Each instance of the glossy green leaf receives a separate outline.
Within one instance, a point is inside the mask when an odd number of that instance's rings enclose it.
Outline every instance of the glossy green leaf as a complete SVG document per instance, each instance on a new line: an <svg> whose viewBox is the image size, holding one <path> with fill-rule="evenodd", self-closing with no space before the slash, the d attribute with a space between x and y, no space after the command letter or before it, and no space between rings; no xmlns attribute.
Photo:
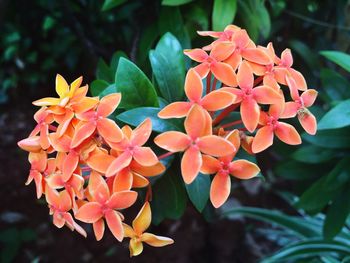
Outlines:
<svg viewBox="0 0 350 263"><path fill-rule="evenodd" d="M290 260L315 256L322 256L331 255L335 253L338 253L342 255L349 255L350 251L350 247L346 244L336 241L326 241L319 239L315 239L313 240L301 241L290 245L283 248L272 256L266 258L262 261L263 263L278 262L286 262Z"/></svg>
<svg viewBox="0 0 350 263"><path fill-rule="evenodd" d="M312 145L308 145L308 146L301 147L301 148L297 150L292 154L292 158L296 160L301 162L315 164L327 161L332 159L336 157L336 153L332 150L326 149Z"/></svg>
<svg viewBox="0 0 350 263"><path fill-rule="evenodd" d="M159 133L167 131L183 131L182 121L177 119L170 119L172 120L164 119L160 119L157 115L160 110L159 108L149 107L140 107L138 108L132 109L119 114L116 118L121 121L130 125L136 126L143 122L146 118L150 118L152 122L152 127L153 131L159 132Z"/></svg>
<svg viewBox="0 0 350 263"><path fill-rule="evenodd" d="M315 145L326 148L339 149L350 148L350 129L348 128L339 128L341 129L328 130L324 130L318 131L316 135L315 136L306 134L303 134L302 137L305 140Z"/></svg>
<svg viewBox="0 0 350 263"><path fill-rule="evenodd" d="M110 68L114 75L115 77L115 73L116 73L119 61L120 58L122 57L127 58L127 54L126 56L125 52L121 51L115 51L117 52L113 53L110 63Z"/></svg>
<svg viewBox="0 0 350 263"><path fill-rule="evenodd" d="M275 172L277 176L280 176L287 179L296 180L308 180L316 178L320 177L319 176L319 174L315 165L306 164L302 163L292 160L289 160L291 161L282 162L275 168Z"/></svg>
<svg viewBox="0 0 350 263"><path fill-rule="evenodd" d="M96 73L96 74L97 79L100 79L105 81L109 83L113 83L114 81L115 76L115 72L113 72L103 59L99 59L97 66Z"/></svg>
<svg viewBox="0 0 350 263"><path fill-rule="evenodd" d="M155 107L159 106L156 92L152 84L146 76L135 64L128 60L124 58L120 58L116 75L116 88L122 95L121 106L127 109L133 109L131 108L146 106Z"/></svg>
<svg viewBox="0 0 350 263"><path fill-rule="evenodd" d="M214 3L212 17L212 27L214 31L223 31L226 26L232 23L235 17L237 10L237 1L235 0L214 0Z"/></svg>
<svg viewBox="0 0 350 263"><path fill-rule="evenodd" d="M154 75L155 75L161 95L168 101L171 102L178 101L182 99L184 95L185 64L184 59L183 51L181 46L177 39L170 33L166 33L160 40L157 45L155 50L150 50L149 56Z"/></svg>
<svg viewBox="0 0 350 263"><path fill-rule="evenodd" d="M211 180L209 175L205 175L200 173L196 178L191 184L185 184L185 185L189 198L195 207L199 212L202 212L206 205L208 201L209 197Z"/></svg>
<svg viewBox="0 0 350 263"><path fill-rule="evenodd" d="M326 239L331 239L337 235L341 230L345 224L346 220L349 215L350 211L350 184L348 182L336 197L327 211L326 219L324 225L323 232Z"/></svg>
<svg viewBox="0 0 350 263"><path fill-rule="evenodd" d="M333 129L342 128L350 125L350 99L343 101L338 104L324 115L322 119L320 121L318 125L318 130Z"/></svg>
<svg viewBox="0 0 350 263"><path fill-rule="evenodd" d="M339 51L321 51L320 54L338 65L347 71L350 72L350 55L347 54Z"/></svg>
<svg viewBox="0 0 350 263"><path fill-rule="evenodd" d="M326 68L322 68L321 71L320 76L323 90L327 95L329 97L329 101L331 102L337 100L342 100L346 99L350 97L350 82L343 76L337 72L333 70Z"/></svg>
<svg viewBox="0 0 350 263"><path fill-rule="evenodd" d="M102 11L106 11L118 6L122 4L128 0L105 0L103 5L102 7Z"/></svg>
<svg viewBox="0 0 350 263"><path fill-rule="evenodd" d="M99 96L101 92L102 92L110 85L107 81L98 79L99 80L94 80L91 84L89 89L92 96Z"/></svg>
<svg viewBox="0 0 350 263"><path fill-rule="evenodd" d="M315 212L319 211L332 200L347 181L350 176L350 169L347 168L350 161L350 157L346 157L336 164L334 168L327 176L323 176L304 192L297 203L296 206L310 212Z"/></svg>
<svg viewBox="0 0 350 263"><path fill-rule="evenodd" d="M179 41L180 42L183 49L187 49L191 48L191 44L188 32L186 27L185 27L181 13L178 7L167 7L163 6L161 10L160 15L158 22L158 24L159 30L162 35L168 32L172 33Z"/></svg>
<svg viewBox="0 0 350 263"><path fill-rule="evenodd" d="M266 209L250 207L241 207L237 208L233 208L223 212L222 216L226 217L230 217L240 215L249 217L254 219L261 220L273 224L275 224L281 227L288 229L292 231L296 234L301 237L311 237L320 236L320 232L318 228L314 225L307 222L302 218L288 215L282 213L278 211L273 211Z"/></svg>
<svg viewBox="0 0 350 263"><path fill-rule="evenodd" d="M162 0L162 3L161 4L165 6L177 6L181 5L186 4L192 1L193 0Z"/></svg>
<svg viewBox="0 0 350 263"><path fill-rule="evenodd" d="M151 203L152 211L152 222L157 225L166 218L171 219L178 219L181 217L185 210L187 202L187 198L186 193L180 173L176 173L170 168L161 178L157 180L152 188L152 197L153 199Z"/></svg>

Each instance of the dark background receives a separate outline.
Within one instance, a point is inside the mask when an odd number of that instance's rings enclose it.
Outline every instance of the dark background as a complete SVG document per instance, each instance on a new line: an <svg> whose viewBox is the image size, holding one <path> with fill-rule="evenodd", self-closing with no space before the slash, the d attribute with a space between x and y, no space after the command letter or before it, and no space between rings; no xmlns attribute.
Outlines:
<svg viewBox="0 0 350 263"><path fill-rule="evenodd" d="M159 1L129 1L109 10L101 11L103 1L92 0L66 1L50 1L0 0L0 187L0 239L1 261L6 262L121 262L130 262L126 240L121 246L107 231L102 241L96 242L90 228L87 240L66 228L58 229L52 224L46 204L41 200L36 200L33 183L29 187L24 186L29 170L27 155L16 146L17 141L28 136L34 125L33 116L35 109L30 102L41 97L54 96L54 79L57 72L70 81L83 74L85 83L91 83L96 77L95 73L101 58L108 64L113 53L118 50L122 51L151 77L151 72L147 54L163 33L170 31L179 39L184 48L204 46L207 40L197 38L195 31L211 28L212 1L197 1L178 7L163 7ZM348 14L349 7L345 1L267 1L262 4L267 11L272 26L267 34L258 26L267 19L257 14L253 14L258 21L247 20L242 10L242 1L239 1L235 23L248 29L258 43L265 44L272 40L278 55L285 47L292 47L295 59L295 67L305 75L310 87L320 91L321 98L317 103L319 108L327 109L331 103L321 97L327 97L326 85L320 81L320 69L328 65L318 54L318 50L338 50L346 52L349 48L349 32L350 20ZM161 249L145 247L144 254L130 261L141 262L255 262L281 247L281 242L276 242L258 230L270 226L250 219L239 218L235 220L219 219L208 222L189 204L181 220L166 220L157 227L153 227L154 233L172 237L176 244ZM272 150L258 156L258 162L267 181L256 179L243 183L236 181L233 187L231 204L270 208L296 214L295 210L275 191L280 189L298 194L307 188L313 180L302 183L288 181L274 172L275 165L287 162ZM177 21L167 16L168 12L179 14L181 20ZM130 216L134 216L137 211L130 211ZM288 147L287 151L296 150ZM334 167L334 163L327 166Z"/></svg>

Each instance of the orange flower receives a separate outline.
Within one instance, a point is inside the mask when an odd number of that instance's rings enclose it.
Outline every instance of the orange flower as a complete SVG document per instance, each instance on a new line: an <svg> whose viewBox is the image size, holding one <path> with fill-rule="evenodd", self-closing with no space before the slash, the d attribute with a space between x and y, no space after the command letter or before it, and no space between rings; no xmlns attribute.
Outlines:
<svg viewBox="0 0 350 263"><path fill-rule="evenodd" d="M111 163L106 172L106 176L109 177L114 175L119 172L124 168L130 165L130 164L133 159L143 166L152 166L158 164L158 159L150 147L142 147L148 140L151 134L152 130L152 121L148 118L132 131L129 126L125 126L123 130L124 135L124 139L119 143L115 143L109 142L109 145L114 149L120 153L116 159Z"/></svg>
<svg viewBox="0 0 350 263"><path fill-rule="evenodd" d="M185 86L185 92L190 102L175 102L168 105L159 112L158 116L161 118L181 118L186 116L191 108L194 104L199 105L208 111L217 111L225 108L232 104L235 98L235 96L229 92L218 90L213 91L206 95L202 99L203 88L203 84L201 79L197 72L193 69L190 69L186 75Z"/></svg>
<svg viewBox="0 0 350 263"><path fill-rule="evenodd" d="M53 115L48 112L46 107L42 107L34 114L34 118L37 123L37 124L29 136L30 137L38 135L40 132L40 144L41 148L45 150L49 148L50 147L50 143L48 138L49 132L49 126L54 120Z"/></svg>
<svg viewBox="0 0 350 263"><path fill-rule="evenodd" d="M25 184L28 185L34 180L36 186L36 190L37 198L39 199L42 195L44 187L43 184L44 184L43 179L43 174L48 173L51 167L48 164L47 154L45 151L41 151L37 153L30 152L28 158L31 165L30 173L27 180Z"/></svg>
<svg viewBox="0 0 350 263"><path fill-rule="evenodd" d="M130 256L136 256L142 253L143 249L143 242L151 246L156 247L161 247L175 243L171 238L161 236L157 236L153 234L145 232L144 231L150 227L151 221L151 210L149 202L146 202L143 206L138 214L132 223L132 228L128 225L123 223L124 231L126 237L130 238L129 248L130 252Z"/></svg>
<svg viewBox="0 0 350 263"><path fill-rule="evenodd" d="M198 34L202 36L210 36L214 38L218 38L209 45L205 47L203 47L203 50L211 50L213 46L221 42L225 42L233 40L232 39L233 34L242 29L237 26L233 25L227 25L223 32L207 31L197 31Z"/></svg>
<svg viewBox="0 0 350 263"><path fill-rule="evenodd" d="M92 110L78 114L77 113L77 118L82 121L77 125L71 144L71 148L74 148L80 145L83 141L91 136L97 128L98 133L106 140L113 142L117 142L122 141L123 135L120 129L115 122L107 118L111 114L113 113L119 104L121 99L121 93L115 93L106 96L102 98L97 107L96 111Z"/></svg>
<svg viewBox="0 0 350 263"><path fill-rule="evenodd" d="M185 120L185 129L187 134L175 131L171 131L163 133L157 136L154 141L158 146L171 152L184 152L181 163L181 169L183 178L186 184L190 184L195 179L199 172L203 162L202 157L202 153L217 156L224 156L228 154L232 154L236 149L231 143L220 137L206 133L206 121L204 111L200 106L194 105Z"/></svg>
<svg viewBox="0 0 350 263"><path fill-rule="evenodd" d="M278 104L275 105L271 105L268 113L262 111L260 115L260 120L259 122L262 126L257 132L252 144L252 149L253 153L258 153L270 147L273 143L274 134L282 141L287 144L294 145L300 144L301 140L300 136L296 130L292 125L282 122L278 121L283 110L282 106Z"/></svg>
<svg viewBox="0 0 350 263"><path fill-rule="evenodd" d="M315 89L311 89L304 91L300 96L297 88L297 84L293 78L287 76L286 79L287 83L290 88L292 99L295 101L290 102L286 102L284 111L280 118L291 118L297 115L300 123L306 132L312 135L316 134L317 126L317 122L315 117L307 108L312 106L316 99L318 93Z"/></svg>
<svg viewBox="0 0 350 263"><path fill-rule="evenodd" d="M50 214L53 215L53 222L58 228L62 228L66 224L72 231L75 230L80 234L86 237L87 235L84 229L76 223L73 219L72 215L68 212L71 208L72 203L68 193L64 190L60 192L54 190L47 186L45 193L47 203L48 202L50 210Z"/></svg>
<svg viewBox="0 0 350 263"><path fill-rule="evenodd" d="M234 50L235 46L228 42L220 42L212 48L209 55L203 50L198 48L190 50L185 50L184 54L188 56L193 60L200 63L200 64L193 68L195 69L202 79L207 76L209 72L212 72L215 77L222 82L229 86L237 87L236 75L233 69L227 64L222 62L230 56Z"/></svg>
<svg viewBox="0 0 350 263"><path fill-rule="evenodd" d="M254 87L254 76L252 70L247 62L244 61L240 66L238 72L237 76L238 82L240 89L234 88L223 88L223 90L228 91L236 95L235 103L241 103L240 108L241 117L244 124L248 131L253 132L256 128L258 124L259 120L260 110L258 103L265 104L270 104L279 103L282 97L275 90L268 86L262 85L264 86Z"/></svg>
<svg viewBox="0 0 350 263"><path fill-rule="evenodd" d="M129 207L136 201L137 193L133 191L124 191L116 192L111 195L106 182L98 173L93 171L90 175L88 188L91 199L80 207L75 215L75 218L86 223L92 223L93 225L95 235L97 240L101 240L104 233L105 226L103 218L105 218L108 226L112 233L118 241L122 241L124 234L122 223L123 217L121 213L115 210L125 209Z"/></svg>
<svg viewBox="0 0 350 263"><path fill-rule="evenodd" d="M205 174L215 174L214 178L211 185L210 192L210 199L214 207L217 208L224 204L227 199L229 195L231 190L231 186L230 175L240 179L249 179L257 175L260 171L259 167L255 164L251 162L244 160L240 160L232 161L236 153L234 153L223 157L219 157L218 159L208 155L203 155L203 163L201 168L201 172ZM239 131L235 130L228 134L226 138L229 141L234 145L237 150L240 146L240 138Z"/></svg>

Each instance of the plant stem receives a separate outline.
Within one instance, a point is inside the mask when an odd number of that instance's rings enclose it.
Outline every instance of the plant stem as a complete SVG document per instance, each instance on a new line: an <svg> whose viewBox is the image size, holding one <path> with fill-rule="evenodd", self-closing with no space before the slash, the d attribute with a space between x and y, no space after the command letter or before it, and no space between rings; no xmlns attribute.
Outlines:
<svg viewBox="0 0 350 263"><path fill-rule="evenodd" d="M224 110L214 119L212 124L213 126L216 125L222 121L225 117L239 106L239 103L235 104L234 104L228 107Z"/></svg>
<svg viewBox="0 0 350 263"><path fill-rule="evenodd" d="M167 157L172 155L173 154L175 153L173 152L168 152L164 154L163 154L158 157L158 160L161 160Z"/></svg>
<svg viewBox="0 0 350 263"><path fill-rule="evenodd" d="M227 128L232 126L237 125L242 123L242 120L238 120L233 122L232 122L222 125L221 128Z"/></svg>
<svg viewBox="0 0 350 263"><path fill-rule="evenodd" d="M210 93L211 89L211 72L209 72L207 76L206 83L206 94Z"/></svg>

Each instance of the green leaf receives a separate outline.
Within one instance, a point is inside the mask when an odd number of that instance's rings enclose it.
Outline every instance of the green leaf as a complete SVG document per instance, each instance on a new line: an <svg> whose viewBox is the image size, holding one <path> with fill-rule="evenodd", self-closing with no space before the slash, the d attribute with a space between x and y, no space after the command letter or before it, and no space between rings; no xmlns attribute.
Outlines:
<svg viewBox="0 0 350 263"><path fill-rule="evenodd" d="M320 232L318 228L308 222L306 222L303 218L299 217L292 216L284 214L278 211L272 211L268 209L257 208L251 207L241 207L237 208L230 209L224 212L222 216L231 218L230 217L238 215L241 215L273 224L275 224L281 227L288 229L292 231L296 234L301 237L311 237L320 236Z"/></svg>
<svg viewBox="0 0 350 263"><path fill-rule="evenodd" d="M115 72L113 72L103 59L99 59L97 66L96 73L97 80L98 79L104 80L109 83L113 83L114 81L115 76Z"/></svg>
<svg viewBox="0 0 350 263"><path fill-rule="evenodd" d="M162 221L167 218L172 219L179 219L184 212L187 204L186 192L184 188L180 173L175 173L173 170L175 169L169 169L161 178L157 180L152 189L153 193L151 205L152 209L152 222L157 225Z"/></svg>
<svg viewBox="0 0 350 263"><path fill-rule="evenodd" d="M161 4L165 6L177 6L181 5L186 4L192 1L193 0L163 0Z"/></svg>
<svg viewBox="0 0 350 263"><path fill-rule="evenodd" d="M214 0L214 3L212 17L212 27L214 31L223 31L226 26L232 23L235 17L237 9L237 1L235 0Z"/></svg>
<svg viewBox="0 0 350 263"><path fill-rule="evenodd" d="M321 70L320 77L321 79L322 87L324 91L330 99L330 101L342 100L346 99L350 97L350 83L345 77L331 69L324 68L322 69Z"/></svg>
<svg viewBox="0 0 350 263"><path fill-rule="evenodd" d="M106 11L118 6L122 4L128 0L105 0L101 10L104 11Z"/></svg>
<svg viewBox="0 0 350 263"><path fill-rule="evenodd" d="M318 130L333 129L342 128L350 125L350 99L343 101L338 104L324 115L322 119L320 121L318 125Z"/></svg>
<svg viewBox="0 0 350 263"><path fill-rule="evenodd" d="M350 55L347 54L342 52L336 51L321 51L320 54L338 65L347 71L350 72Z"/></svg>
<svg viewBox="0 0 350 263"><path fill-rule="evenodd" d="M126 56L125 52L121 51L116 51L112 56L110 64L110 68L114 75L115 77L115 73L116 73L119 61L120 58L122 57L127 58L127 54Z"/></svg>
<svg viewBox="0 0 350 263"><path fill-rule="evenodd" d="M93 97L94 96L99 96L101 92L102 92L110 85L107 81L98 79L93 81L90 86L90 91Z"/></svg>
<svg viewBox="0 0 350 263"><path fill-rule="evenodd" d="M323 232L326 239L331 239L337 235L345 225L346 220L349 215L350 211L350 185L348 182L343 189L334 200L330 207L328 208L326 218L324 225Z"/></svg>
<svg viewBox="0 0 350 263"><path fill-rule="evenodd" d="M275 170L275 174L284 178L290 179L293 180L309 180L314 178L318 178L318 174L316 168L317 168L315 165L305 164L291 160L292 161L282 162L277 166Z"/></svg>
<svg viewBox="0 0 350 263"><path fill-rule="evenodd" d="M277 262L286 262L293 259L309 257L316 256L322 256L331 255L337 253L344 255L348 255L350 252L350 247L346 244L336 241L326 241L319 239L312 240L302 241L295 243L283 248L272 256L264 259L262 262L264 263Z"/></svg>
<svg viewBox="0 0 350 263"><path fill-rule="evenodd" d="M102 91L99 95L100 98L104 97L110 94L115 93L117 92L116 85L114 84L112 84L110 85ZM120 104L118 107L119 108L123 108Z"/></svg>
<svg viewBox="0 0 350 263"><path fill-rule="evenodd" d="M140 107L138 108L132 109L119 114L116 118L121 121L128 124L133 126L137 126L145 120L145 118L150 118L152 122L152 130L161 133L167 131L183 131L182 125L182 121L177 119L167 120L169 119L160 119L157 115L160 110L159 108L149 107Z"/></svg>
<svg viewBox="0 0 350 263"><path fill-rule="evenodd" d="M264 4L264 1L259 1L259 3L256 7L256 14L258 18L258 25L257 23L260 32L265 39L269 36L271 29L271 22L269 14Z"/></svg>
<svg viewBox="0 0 350 263"><path fill-rule="evenodd" d="M171 102L182 100L184 93L185 65L184 58L181 45L175 37L171 33L166 33L160 40L157 45L155 50L150 50L149 56L154 75L157 81L161 95L168 101Z"/></svg>
<svg viewBox="0 0 350 263"><path fill-rule="evenodd" d="M127 109L131 109L137 107L145 106L156 107L159 105L155 89L150 81L146 76L135 64L128 60L124 58L120 58L117 70L116 77L116 88L122 95L121 106Z"/></svg>
<svg viewBox="0 0 350 263"><path fill-rule="evenodd" d="M193 204L199 212L202 212L206 205L208 201L209 197L211 180L209 175L206 175L199 173L195 180L190 184L185 184L185 185L189 198Z"/></svg>
<svg viewBox="0 0 350 263"><path fill-rule="evenodd" d="M302 134L302 138L312 144L322 147L327 148L338 149L350 148L350 129L348 128L339 128L341 129L328 130L324 130L318 131L316 135L314 136L306 134Z"/></svg>
<svg viewBox="0 0 350 263"><path fill-rule="evenodd" d="M319 57L310 49L308 45L303 42L299 40L294 39L294 40L289 41L289 45L290 45L293 51L297 52L300 57L301 58L308 64L309 68L313 70L317 68L319 68L319 63L318 59Z"/></svg>
<svg viewBox="0 0 350 263"><path fill-rule="evenodd" d="M165 6L161 9L160 16L158 22L159 32L160 30L161 35L166 34L164 33L170 32L180 41L182 48L187 49L191 48L191 44L189 36L187 29L184 24L183 21L181 13L178 7L165 7Z"/></svg>
<svg viewBox="0 0 350 263"><path fill-rule="evenodd" d="M307 211L314 212L319 211L334 198L339 191L347 181L350 176L350 169L347 168L350 161L350 157L346 157L341 160L327 176L323 176L304 192L296 204L297 207L303 209Z"/></svg>
<svg viewBox="0 0 350 263"><path fill-rule="evenodd" d="M315 164L327 161L332 159L337 156L333 150L325 149L323 149L323 148L311 145L309 145L300 148L292 154L292 158L298 161L306 163L310 163Z"/></svg>

